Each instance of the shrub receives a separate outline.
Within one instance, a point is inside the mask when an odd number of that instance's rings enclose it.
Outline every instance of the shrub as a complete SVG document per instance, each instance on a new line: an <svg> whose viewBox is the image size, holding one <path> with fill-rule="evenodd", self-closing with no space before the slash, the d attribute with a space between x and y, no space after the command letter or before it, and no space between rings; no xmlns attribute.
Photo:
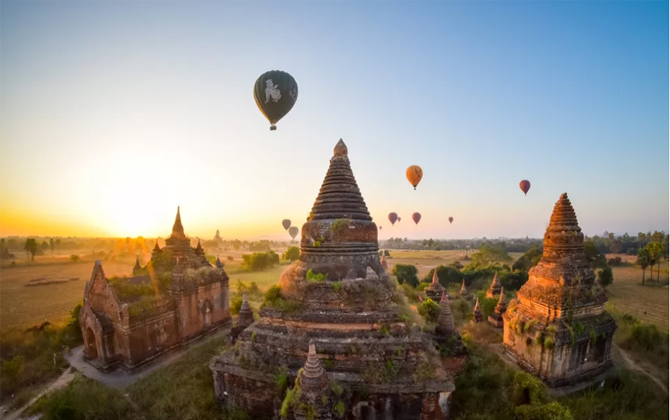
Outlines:
<svg viewBox="0 0 670 420"><path fill-rule="evenodd" d="M417 276L418 270L414 265L402 264L396 264L392 270L393 275L395 276L399 284L406 283L413 287L417 287L419 280Z"/></svg>
<svg viewBox="0 0 670 420"><path fill-rule="evenodd" d="M75 254L74 254L70 256L70 260L73 262L77 262L80 261L80 256Z"/></svg>
<svg viewBox="0 0 670 420"><path fill-rule="evenodd" d="M291 261L295 261L299 259L300 257L300 251L298 247L296 246L292 246L287 249L287 251L281 257L285 260Z"/></svg>
<svg viewBox="0 0 670 420"><path fill-rule="evenodd" d="M236 294L235 295L231 297L230 304L230 310L231 314L239 314L243 301L242 295Z"/></svg>
<svg viewBox="0 0 670 420"><path fill-rule="evenodd" d="M598 279L601 285L601 286L605 287L613 283L613 277L612 270L610 267L606 267L606 268L597 272ZM619 258L620 260L620 257L616 257Z"/></svg>
<svg viewBox="0 0 670 420"><path fill-rule="evenodd" d="M260 271L274 266L279 264L279 256L273 251L269 251L265 252L256 252L252 254L248 254L242 255L243 260L242 265L246 270L251 271Z"/></svg>
<svg viewBox="0 0 670 420"><path fill-rule="evenodd" d="M312 271L312 269L309 269L306 274L306 278L308 282L321 282L325 280L327 276L321 273L317 274Z"/></svg>
<svg viewBox="0 0 670 420"><path fill-rule="evenodd" d="M418 310L420 315L428 322L437 322L438 317L440 312L440 305L429 298L426 298L421 304Z"/></svg>

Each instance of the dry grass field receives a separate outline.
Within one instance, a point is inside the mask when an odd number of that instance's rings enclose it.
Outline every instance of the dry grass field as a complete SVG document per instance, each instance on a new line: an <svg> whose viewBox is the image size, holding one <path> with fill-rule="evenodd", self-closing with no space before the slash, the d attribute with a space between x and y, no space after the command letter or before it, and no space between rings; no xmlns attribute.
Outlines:
<svg viewBox="0 0 670 420"><path fill-rule="evenodd" d="M641 285L642 272L640 268L634 267L613 267L614 282L607 288L609 301L608 308L619 312L630 313L642 321L654 324L662 330L667 332L669 328L668 320L670 313L669 309L670 293L668 286L668 263L661 264L660 284L665 284L665 286L656 285L646 286ZM649 269L645 277L649 278Z"/></svg>
<svg viewBox="0 0 670 420"><path fill-rule="evenodd" d="M389 266L389 270L392 270L393 266L397 264L406 264L415 265L418 270L418 277L421 279L432 269L436 266L443 265L448 265L458 260L463 266L467 265L470 261L463 258L477 252L477 250L462 250L430 251L400 250L388 249L391 257L386 259ZM510 256L515 260L523 253L510 253Z"/></svg>

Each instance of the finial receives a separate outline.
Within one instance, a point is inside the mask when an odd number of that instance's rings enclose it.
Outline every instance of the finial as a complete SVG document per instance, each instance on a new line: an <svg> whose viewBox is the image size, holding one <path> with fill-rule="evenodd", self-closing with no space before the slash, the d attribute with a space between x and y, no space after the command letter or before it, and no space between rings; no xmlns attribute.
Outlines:
<svg viewBox="0 0 670 420"><path fill-rule="evenodd" d="M504 303L504 290L502 286L501 286L499 302L502 303Z"/></svg>
<svg viewBox="0 0 670 420"><path fill-rule="evenodd" d="M316 354L315 344L313 339L311 339L309 343L309 347L308 354L313 356L317 355Z"/></svg>
<svg viewBox="0 0 670 420"><path fill-rule="evenodd" d="M101 266L101 261L99 260L95 260L95 265L97 266Z"/></svg>
<svg viewBox="0 0 670 420"><path fill-rule="evenodd" d="M440 303L441 303L445 302L447 298L446 297L446 291L443 291L442 294L440 301Z"/></svg>
<svg viewBox="0 0 670 420"><path fill-rule="evenodd" d="M348 154L348 149L342 139L340 139L336 145L334 149L334 156L347 156Z"/></svg>
<svg viewBox="0 0 670 420"><path fill-rule="evenodd" d="M432 280L432 284L434 284L438 283L439 279L438 280L437 269L437 265L434 269L433 277Z"/></svg>
<svg viewBox="0 0 670 420"><path fill-rule="evenodd" d="M478 311L480 310L479 303L479 299L477 296L476 303L474 309L474 311Z"/></svg>

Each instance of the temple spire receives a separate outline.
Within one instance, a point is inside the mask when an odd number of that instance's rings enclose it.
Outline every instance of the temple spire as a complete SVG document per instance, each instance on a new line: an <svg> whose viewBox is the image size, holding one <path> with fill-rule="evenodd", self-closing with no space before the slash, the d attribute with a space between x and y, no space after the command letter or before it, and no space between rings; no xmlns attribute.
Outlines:
<svg viewBox="0 0 670 420"><path fill-rule="evenodd" d="M494 277L490 286L486 293L487 298L492 298L500 293L501 289L501 284L498 278L498 273L496 270Z"/></svg>
<svg viewBox="0 0 670 420"><path fill-rule="evenodd" d="M483 317L481 312L479 302L479 298L477 297L473 313L475 322L478 323L482 322Z"/></svg>
<svg viewBox="0 0 670 420"><path fill-rule="evenodd" d="M345 219L372 220L364 200L361 194L352 171L348 157L348 150L341 138L334 150L334 155L330 161L330 165L312 209L309 220L330 219Z"/></svg>
<svg viewBox="0 0 670 420"><path fill-rule="evenodd" d="M181 220L180 212L180 208L178 205L178 209L173 227L171 236L175 238L184 239L185 237L184 229Z"/></svg>
<svg viewBox="0 0 670 420"><path fill-rule="evenodd" d="M452 334L456 331L454 321L453 315L450 307L448 297L444 290L440 302L441 310L437 321L437 325L435 331L439 334L445 335Z"/></svg>
<svg viewBox="0 0 670 420"><path fill-rule="evenodd" d="M218 255L217 256L216 262L215 264L218 269L223 269L224 266L220 259Z"/></svg>
<svg viewBox="0 0 670 420"><path fill-rule="evenodd" d="M156 252L160 251L160 248L158 243L158 239L156 239L154 248L153 249L154 252Z"/></svg>
<svg viewBox="0 0 670 420"><path fill-rule="evenodd" d="M431 284L434 285L435 285L439 283L439 280L437 272L437 267L435 267L434 270Z"/></svg>
<svg viewBox="0 0 670 420"><path fill-rule="evenodd" d="M240 308L238 319L238 325L249 326L254 322L253 312L249 304L248 305L246 290L243 294L243 299L242 304Z"/></svg>

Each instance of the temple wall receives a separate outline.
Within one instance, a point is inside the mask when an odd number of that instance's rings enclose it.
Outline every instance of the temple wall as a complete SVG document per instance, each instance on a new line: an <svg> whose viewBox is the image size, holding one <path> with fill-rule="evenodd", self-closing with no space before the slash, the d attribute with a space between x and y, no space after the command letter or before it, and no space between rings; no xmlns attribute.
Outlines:
<svg viewBox="0 0 670 420"><path fill-rule="evenodd" d="M127 367L132 367L144 361L144 360L173 346L180 343L181 339L174 311L169 311L162 314L146 319L133 322L129 332L124 340L127 340L128 350L128 354L125 358Z"/></svg>
<svg viewBox="0 0 670 420"><path fill-rule="evenodd" d="M188 294L183 294L180 299L178 306L181 328L182 337L187 338L198 334L208 327L226 320L230 318L227 282L219 282L198 287L195 292Z"/></svg>

